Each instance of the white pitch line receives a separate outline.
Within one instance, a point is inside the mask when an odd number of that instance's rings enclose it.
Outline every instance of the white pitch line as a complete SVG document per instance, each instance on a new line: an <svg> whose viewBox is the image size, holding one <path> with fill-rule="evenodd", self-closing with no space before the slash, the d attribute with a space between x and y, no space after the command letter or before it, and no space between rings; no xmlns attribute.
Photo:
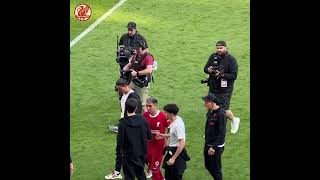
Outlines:
<svg viewBox="0 0 320 180"><path fill-rule="evenodd" d="M108 11L102 16L92 24L84 31L74 39L70 42L70 48L75 44L83 37L93 29L101 22L105 19L110 15L119 7L125 2L126 2L126 0L122 0L120 1Z"/></svg>

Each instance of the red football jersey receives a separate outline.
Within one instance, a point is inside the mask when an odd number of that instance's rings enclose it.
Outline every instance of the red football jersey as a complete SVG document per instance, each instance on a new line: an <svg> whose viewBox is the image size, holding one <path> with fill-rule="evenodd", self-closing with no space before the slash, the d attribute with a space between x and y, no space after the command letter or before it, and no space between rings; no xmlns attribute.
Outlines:
<svg viewBox="0 0 320 180"><path fill-rule="evenodd" d="M157 138L156 138L154 133L158 131L163 134L165 133L165 128L169 127L169 126L171 123L171 121L166 118L166 114L164 112L158 111L159 113L158 112L155 116L151 116L148 112L144 112L144 116L147 120L149 124L151 131L152 135L153 133L153 139L151 140L161 140ZM165 139L160 139L163 140Z"/></svg>

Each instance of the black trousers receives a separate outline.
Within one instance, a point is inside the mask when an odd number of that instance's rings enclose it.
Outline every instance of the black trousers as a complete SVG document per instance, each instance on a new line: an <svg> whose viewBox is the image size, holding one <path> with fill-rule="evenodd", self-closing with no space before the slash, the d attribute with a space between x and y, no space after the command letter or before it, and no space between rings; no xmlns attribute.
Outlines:
<svg viewBox="0 0 320 180"><path fill-rule="evenodd" d="M165 179L168 180L182 180L183 174L185 170L187 167L185 159L183 158L181 152L179 155L176 159L174 164L172 165L167 165L166 163L172 156L175 152L177 148L173 148L171 152L172 152L172 155L171 155L168 153L166 153L166 156L164 157L163 166L164 170L165 168Z"/></svg>
<svg viewBox="0 0 320 180"><path fill-rule="evenodd" d="M123 167L124 179L127 180L135 180L135 177L139 178L137 179L140 180L146 180L146 178L144 170L144 162L142 161L139 163L138 163L131 161L127 161L124 157L123 163Z"/></svg>
<svg viewBox="0 0 320 180"><path fill-rule="evenodd" d="M120 146L117 145L116 148L116 159L115 170L119 172L120 172L122 165L123 158L121 154L120 153ZM118 143L118 135L116 139L117 141Z"/></svg>
<svg viewBox="0 0 320 180"><path fill-rule="evenodd" d="M204 152L205 166L206 168L214 179L215 180L223 180L222 171L221 161L221 157L223 153L224 149L224 147L218 147L216 150L215 148L215 152L213 156L209 156L208 153L209 147L205 146L204 148Z"/></svg>

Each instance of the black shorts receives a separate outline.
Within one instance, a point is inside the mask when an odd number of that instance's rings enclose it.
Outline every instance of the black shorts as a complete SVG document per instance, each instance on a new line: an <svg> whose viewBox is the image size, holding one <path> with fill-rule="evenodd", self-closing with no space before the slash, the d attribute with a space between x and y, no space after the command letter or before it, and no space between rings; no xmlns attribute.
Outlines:
<svg viewBox="0 0 320 180"><path fill-rule="evenodd" d="M230 102L232 94L233 93L212 93L219 99L221 99L219 100L223 103L222 106L225 110L229 110Z"/></svg>

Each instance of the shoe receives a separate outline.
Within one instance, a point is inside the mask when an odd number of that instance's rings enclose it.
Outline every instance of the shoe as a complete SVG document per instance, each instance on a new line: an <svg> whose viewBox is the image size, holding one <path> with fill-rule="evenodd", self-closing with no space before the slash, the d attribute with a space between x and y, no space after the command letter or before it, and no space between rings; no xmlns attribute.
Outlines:
<svg viewBox="0 0 320 180"><path fill-rule="evenodd" d="M108 179L106 180L111 179L122 179L121 173L117 171L111 171L113 172L105 176L105 179Z"/></svg>
<svg viewBox="0 0 320 180"><path fill-rule="evenodd" d="M109 130L113 131L114 132L118 133L118 126L115 126L109 125Z"/></svg>
<svg viewBox="0 0 320 180"><path fill-rule="evenodd" d="M152 171L150 170L149 169L146 173L146 178L151 178L152 176Z"/></svg>
<svg viewBox="0 0 320 180"><path fill-rule="evenodd" d="M238 131L239 126L240 122L240 118L238 117L234 117L234 118L231 123L231 133L234 134Z"/></svg>

